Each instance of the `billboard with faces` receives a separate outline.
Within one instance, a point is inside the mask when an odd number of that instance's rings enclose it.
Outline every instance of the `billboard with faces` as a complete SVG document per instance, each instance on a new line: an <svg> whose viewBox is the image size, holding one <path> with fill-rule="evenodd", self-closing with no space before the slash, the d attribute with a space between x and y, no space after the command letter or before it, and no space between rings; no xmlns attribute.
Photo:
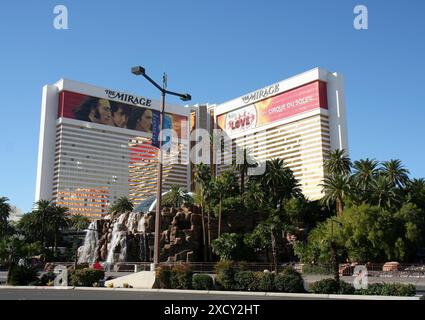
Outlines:
<svg viewBox="0 0 425 320"><path fill-rule="evenodd" d="M62 117L109 126L112 126L147 133L152 133L156 135L156 130L159 126L160 112L153 109L135 106L102 98L94 97L73 92L64 91L60 93L59 104L58 117ZM169 129L173 129L176 133L179 139L187 139L187 117L180 115L166 113L165 117L164 128Z"/></svg>

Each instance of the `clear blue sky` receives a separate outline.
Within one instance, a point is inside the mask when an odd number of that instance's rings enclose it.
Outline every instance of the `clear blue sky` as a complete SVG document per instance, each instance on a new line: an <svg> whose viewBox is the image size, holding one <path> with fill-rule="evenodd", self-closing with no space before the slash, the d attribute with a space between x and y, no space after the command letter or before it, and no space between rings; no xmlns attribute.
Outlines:
<svg viewBox="0 0 425 320"><path fill-rule="evenodd" d="M141 78L134 77L129 71L131 66L140 64L145 66L151 76L159 80L165 70L169 76L169 89L190 92L194 102L222 102L317 66L342 73L345 79L346 100L350 153L352 159L370 157L382 160L399 157L410 170L412 177L425 177L425 79L425 1L344 0L262 1L197 0L141 1L20 1L3 2L0 9L0 85L2 118L0 127L3 144L0 160L0 196L8 196L13 204L25 211L30 209L34 199L42 86L53 83L63 77L114 89L124 90L156 98L159 94ZM353 28L353 8L358 4L365 4L369 10L369 30L357 31ZM59 4L65 4L69 11L69 30L59 31L53 28L53 7Z"/></svg>

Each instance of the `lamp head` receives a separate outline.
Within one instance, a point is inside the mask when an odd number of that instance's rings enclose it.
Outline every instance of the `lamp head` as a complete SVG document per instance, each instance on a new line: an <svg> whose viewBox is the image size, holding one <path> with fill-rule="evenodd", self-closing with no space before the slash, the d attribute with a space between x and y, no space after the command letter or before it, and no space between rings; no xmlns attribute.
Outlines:
<svg viewBox="0 0 425 320"><path fill-rule="evenodd" d="M139 66L136 66L131 68L131 72L135 75L145 75L145 69L143 67Z"/></svg>
<svg viewBox="0 0 425 320"><path fill-rule="evenodd" d="M191 99L191 95L187 94L185 94L179 98L183 101L190 101Z"/></svg>

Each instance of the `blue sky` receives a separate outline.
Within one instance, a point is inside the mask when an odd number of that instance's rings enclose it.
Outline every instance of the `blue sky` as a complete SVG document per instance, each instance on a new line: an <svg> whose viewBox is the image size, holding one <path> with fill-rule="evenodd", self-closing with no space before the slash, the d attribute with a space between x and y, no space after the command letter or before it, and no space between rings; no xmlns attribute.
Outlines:
<svg viewBox="0 0 425 320"><path fill-rule="evenodd" d="M13 204L25 211L30 210L34 199L42 86L55 82L62 77L156 98L159 94L147 82L133 76L129 70L132 65L144 65L151 76L160 81L163 71L168 72L169 89L191 93L194 102L222 102L318 66L344 74L350 154L353 160L368 157L384 160L395 158L401 159L411 172L411 177L425 177L425 150L423 146L425 135L425 40L425 1L344 0L260 1L189 0L149 1L21 1L2 3L0 10L0 84L2 119L0 127L3 145L0 161L0 196L8 196ZM366 5L369 11L369 30L356 31L353 27L354 7L359 4ZM69 30L56 30L53 26L53 8L59 4L67 5L69 16Z"/></svg>

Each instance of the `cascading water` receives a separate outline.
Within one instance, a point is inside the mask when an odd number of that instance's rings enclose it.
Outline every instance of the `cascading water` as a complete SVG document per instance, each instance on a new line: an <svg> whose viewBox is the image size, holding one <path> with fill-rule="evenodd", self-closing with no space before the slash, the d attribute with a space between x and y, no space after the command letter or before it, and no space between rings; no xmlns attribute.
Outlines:
<svg viewBox="0 0 425 320"><path fill-rule="evenodd" d="M97 221L92 221L94 222L91 222L86 233L85 238L84 244L81 250L81 253L79 257L78 262L79 264L86 263L92 264L95 262L97 254L98 240Z"/></svg>
<svg viewBox="0 0 425 320"><path fill-rule="evenodd" d="M111 242L108 248L108 253L106 261L108 265L115 264L113 263L125 261L126 256L126 239L127 227L124 222L128 214L122 214L119 217L117 222L115 222L112 232L112 237ZM118 258L116 252L119 246L119 251Z"/></svg>

